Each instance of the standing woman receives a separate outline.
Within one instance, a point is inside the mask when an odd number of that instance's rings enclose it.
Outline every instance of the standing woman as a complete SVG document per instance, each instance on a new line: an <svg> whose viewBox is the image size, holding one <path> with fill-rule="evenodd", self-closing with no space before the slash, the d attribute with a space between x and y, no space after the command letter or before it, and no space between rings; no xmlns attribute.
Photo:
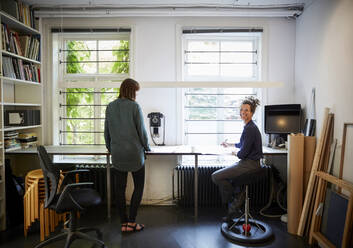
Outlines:
<svg viewBox="0 0 353 248"><path fill-rule="evenodd" d="M143 193L145 176L145 151L150 151L147 134L144 124L142 112L140 107L136 101L136 93L140 88L138 82L129 78L123 81L120 88L119 98L109 103L106 110L104 136L107 149L112 154L112 164L116 170L118 187L117 190L117 206L121 222L121 232L141 231L145 225L136 223L137 210L141 201ZM132 173L134 185L134 190L130 204L129 215L127 215L125 195L128 171Z"/></svg>
<svg viewBox="0 0 353 248"><path fill-rule="evenodd" d="M244 128L239 143L233 144L225 142L222 143L223 147L234 146L240 149L236 155L240 160L240 161L231 166L215 171L212 175L213 182L219 186L221 193L223 203L227 203L231 202L234 190L231 182L245 174L251 173L251 171L260 167L260 160L263 156L261 134L258 128L252 119L254 112L255 114L256 107L260 104L259 100L253 97L249 97L242 101L240 112L240 116L244 123ZM228 210L228 214L231 215L235 214L239 209L245 197L243 193L238 198L233 201Z"/></svg>

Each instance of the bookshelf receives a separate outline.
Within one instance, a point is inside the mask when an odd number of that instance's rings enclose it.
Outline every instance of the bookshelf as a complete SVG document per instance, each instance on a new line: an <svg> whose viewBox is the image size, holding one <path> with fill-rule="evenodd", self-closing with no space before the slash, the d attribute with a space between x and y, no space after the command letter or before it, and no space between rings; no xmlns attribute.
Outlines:
<svg viewBox="0 0 353 248"><path fill-rule="evenodd" d="M40 58L41 39L39 31L35 29L33 22L34 22L33 12L27 5L10 0L5 1L16 4L6 12L4 6L0 6L0 17L1 21L0 32L1 36L0 49L0 109L1 113L0 118L0 231L6 229L5 159L7 151L18 149L18 144L13 145L11 142L15 142L16 133L35 133L37 136L38 144L41 144L43 139L42 116L43 90L40 72L41 65ZM32 119L23 123L14 124L13 121L19 121L16 118L10 117L10 113L17 113L15 112L25 113L25 119ZM10 143L5 137L10 137L8 136L13 135ZM36 118L28 113L36 112ZM16 13L16 17L7 12Z"/></svg>

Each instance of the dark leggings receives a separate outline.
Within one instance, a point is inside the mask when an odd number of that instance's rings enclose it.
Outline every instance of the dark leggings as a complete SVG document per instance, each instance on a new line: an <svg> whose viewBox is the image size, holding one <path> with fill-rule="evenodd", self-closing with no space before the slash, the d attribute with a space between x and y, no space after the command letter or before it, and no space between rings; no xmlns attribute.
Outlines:
<svg viewBox="0 0 353 248"><path fill-rule="evenodd" d="M121 223L131 222L135 222L137 214L137 210L140 204L142 198L144 186L145 176L145 165L142 168L135 172L131 172L132 174L134 185L134 191L131 199L130 206L129 216L127 217L125 191L126 193L127 178L128 172L124 172L117 170L115 170L117 177L117 207L120 215Z"/></svg>

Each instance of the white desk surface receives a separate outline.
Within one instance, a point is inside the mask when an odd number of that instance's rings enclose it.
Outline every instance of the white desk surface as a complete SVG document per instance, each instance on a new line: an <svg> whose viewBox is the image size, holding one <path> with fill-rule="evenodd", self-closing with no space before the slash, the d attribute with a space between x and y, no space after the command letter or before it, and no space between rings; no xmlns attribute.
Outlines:
<svg viewBox="0 0 353 248"><path fill-rule="evenodd" d="M236 152L238 150L236 148L232 147L225 148L221 146L193 146L180 145L176 146L151 146L151 151L145 153L148 155L232 155L232 152ZM106 146L67 146L45 146L49 154L56 155L109 155L105 147ZM287 154L287 149L276 149L264 146L263 147L263 151L264 155L283 155ZM6 154L33 154L37 153L36 148L32 147L25 149L19 149L6 152Z"/></svg>

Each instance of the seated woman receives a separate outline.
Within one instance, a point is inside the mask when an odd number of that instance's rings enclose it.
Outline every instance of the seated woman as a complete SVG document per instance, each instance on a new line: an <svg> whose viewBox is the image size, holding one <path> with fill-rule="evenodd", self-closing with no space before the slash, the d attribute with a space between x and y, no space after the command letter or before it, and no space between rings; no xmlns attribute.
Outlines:
<svg viewBox="0 0 353 248"><path fill-rule="evenodd" d="M236 154L240 161L231 166L215 171L212 175L212 179L215 184L219 186L223 203L227 204L231 202L233 193L235 190L232 185L232 181L235 181L243 175L251 172L251 171L260 167L260 159L263 157L261 133L256 125L252 120L253 115L255 112L256 108L259 104L259 100L253 97L249 97L242 101L240 112L240 116L245 125L239 143L233 144L225 142L222 143L223 147L234 146L241 149ZM237 213L245 198L244 191L233 200L228 209L228 218L232 218L232 216Z"/></svg>

